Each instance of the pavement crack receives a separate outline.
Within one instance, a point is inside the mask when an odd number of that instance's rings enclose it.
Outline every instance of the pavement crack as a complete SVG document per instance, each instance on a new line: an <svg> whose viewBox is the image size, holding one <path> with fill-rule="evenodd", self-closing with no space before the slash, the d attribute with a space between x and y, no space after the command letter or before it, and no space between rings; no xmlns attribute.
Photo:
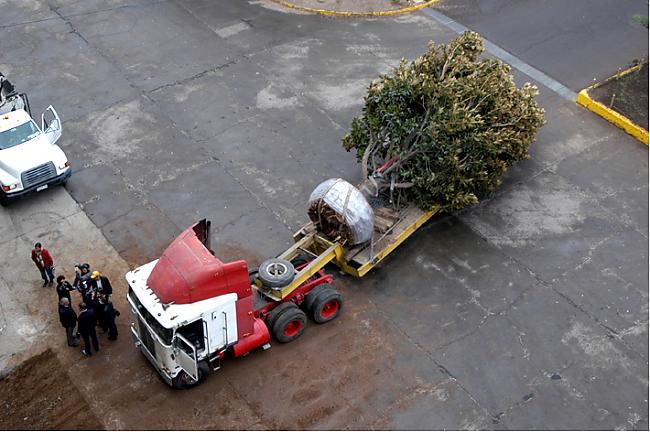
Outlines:
<svg viewBox="0 0 650 432"><path fill-rule="evenodd" d="M165 110L162 110L162 114L167 118L172 128L177 130L185 135L195 144L199 145L206 154L206 158L210 159L209 162L213 161L247 193L253 198L259 207L268 211L273 215L274 219L286 228L288 232L292 234L295 230L287 223L286 219L281 214L270 207L250 188L245 185L226 165L222 159L218 156L213 155L209 149L202 145L209 141L207 140L194 139L188 132L181 128ZM143 97L144 97L156 106L160 107L159 105L149 94L143 93ZM170 86L174 84L169 84Z"/></svg>
<svg viewBox="0 0 650 432"><path fill-rule="evenodd" d="M59 8L49 4L50 10L54 13L70 28L70 32L80 38L86 45L90 46L89 41L77 30L74 25L70 20L70 19L59 12Z"/></svg>
<svg viewBox="0 0 650 432"><path fill-rule="evenodd" d="M4 25L0 25L0 29L8 29L14 27L18 27L20 26L36 24L49 21L57 20L61 17L57 16L51 16L53 17L49 17L41 19L25 21L17 23L6 24Z"/></svg>
<svg viewBox="0 0 650 432"><path fill-rule="evenodd" d="M622 338L617 330L604 323L595 315L590 312L575 301L569 296L560 291L556 286L556 281L549 282L536 273L535 271L514 257L503 252L501 248L495 248L505 257L511 260L525 270L543 286L551 289L558 295L568 304L581 312L589 319L602 328L609 334L619 341L629 350L641 358L647 361L647 357L629 345L629 343ZM619 230L599 242L588 251L588 256L584 259L574 268L569 270L561 275L563 277L572 271L585 265L585 264L597 247L601 246L608 240L620 234L623 230ZM470 225L467 227L476 235L489 243L488 239ZM514 304L513 301L503 313L507 312ZM517 301L521 296L514 300ZM459 221L465 225L465 222Z"/></svg>
<svg viewBox="0 0 650 432"><path fill-rule="evenodd" d="M147 91L144 93L152 93L179 85L182 85L195 80L203 77L209 74L225 69L230 66L236 64L243 59L248 59L248 55L243 55L238 59L230 60L225 63L203 71L188 77L183 78L170 83L167 83Z"/></svg>
<svg viewBox="0 0 650 432"><path fill-rule="evenodd" d="M473 329L466 333L458 337L451 340L438 345L433 348L437 351L448 347L451 345L461 341L470 337L478 332L485 324L489 318L497 315L487 313L481 320Z"/></svg>
<svg viewBox="0 0 650 432"><path fill-rule="evenodd" d="M490 417L489 411L479 403L477 399L473 395L454 375L450 370L441 363L435 359L431 351L427 349L418 342L389 316L371 299L367 299L377 310L381 311L384 316L384 320L393 328L404 336L406 340L423 353L438 369L442 374L452 380L467 396L486 417ZM437 347L433 350L438 351Z"/></svg>

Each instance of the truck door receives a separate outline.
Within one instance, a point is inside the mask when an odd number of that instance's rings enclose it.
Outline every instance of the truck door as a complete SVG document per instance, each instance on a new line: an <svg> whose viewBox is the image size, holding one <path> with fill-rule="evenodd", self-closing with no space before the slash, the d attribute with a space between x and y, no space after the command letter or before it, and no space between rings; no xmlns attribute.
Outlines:
<svg viewBox="0 0 650 432"><path fill-rule="evenodd" d="M41 118L41 129L48 138L50 144L55 144L62 134L62 126L60 118L54 108L50 105L42 115Z"/></svg>
<svg viewBox="0 0 650 432"><path fill-rule="evenodd" d="M193 380L198 380L198 370L196 350L193 344L182 335L177 333L174 338L173 343L173 351L179 365Z"/></svg>
<svg viewBox="0 0 650 432"><path fill-rule="evenodd" d="M236 343L238 339L236 310L235 301L225 305L211 313L209 325L209 340L211 352L219 351L230 345Z"/></svg>

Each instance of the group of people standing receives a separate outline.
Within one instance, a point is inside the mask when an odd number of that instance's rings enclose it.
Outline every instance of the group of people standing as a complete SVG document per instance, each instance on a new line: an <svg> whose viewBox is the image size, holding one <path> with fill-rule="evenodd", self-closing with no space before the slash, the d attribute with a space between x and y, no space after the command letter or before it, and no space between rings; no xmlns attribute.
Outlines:
<svg viewBox="0 0 650 432"><path fill-rule="evenodd" d="M96 352L100 350L96 329L98 326L103 332L108 334L108 340L115 341L119 333L114 319L121 314L113 305L110 300L113 290L109 279L98 271L91 271L89 264L75 264L75 278L71 285L63 274L56 277L56 290L58 297L59 311L59 319L66 332L68 346L75 347L79 346L79 338L83 339L83 346L82 355L87 356L92 355L92 350ZM55 280L54 271L54 262L48 250L43 247L41 243L36 243L32 252L32 259L39 271L44 282L42 287L52 286ZM71 295L72 291L77 291L81 297L78 316L73 308Z"/></svg>

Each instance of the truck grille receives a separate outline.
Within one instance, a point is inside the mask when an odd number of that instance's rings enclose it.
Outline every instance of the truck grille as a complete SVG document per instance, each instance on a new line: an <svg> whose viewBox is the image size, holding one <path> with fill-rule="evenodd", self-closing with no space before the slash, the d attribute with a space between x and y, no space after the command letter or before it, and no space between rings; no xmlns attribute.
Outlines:
<svg viewBox="0 0 650 432"><path fill-rule="evenodd" d="M26 171L21 174L21 179L24 189L29 187L46 181L56 176L56 170L52 161L32 169Z"/></svg>
<svg viewBox="0 0 650 432"><path fill-rule="evenodd" d="M145 346L151 355L155 358L157 358L155 346L155 343L152 336L149 331L149 330L140 317L138 317L139 330L139 334L142 342Z"/></svg>

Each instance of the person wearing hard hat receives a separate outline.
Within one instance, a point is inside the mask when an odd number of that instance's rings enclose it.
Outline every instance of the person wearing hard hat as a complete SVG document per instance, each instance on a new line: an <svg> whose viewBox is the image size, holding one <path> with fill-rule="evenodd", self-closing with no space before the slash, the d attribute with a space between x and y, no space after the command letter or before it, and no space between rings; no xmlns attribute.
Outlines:
<svg viewBox="0 0 650 432"><path fill-rule="evenodd" d="M93 271L91 274L91 279L94 286L94 290L103 293L106 297L108 301L112 293L112 288L111 284L109 280L106 276L101 275L99 271Z"/></svg>

